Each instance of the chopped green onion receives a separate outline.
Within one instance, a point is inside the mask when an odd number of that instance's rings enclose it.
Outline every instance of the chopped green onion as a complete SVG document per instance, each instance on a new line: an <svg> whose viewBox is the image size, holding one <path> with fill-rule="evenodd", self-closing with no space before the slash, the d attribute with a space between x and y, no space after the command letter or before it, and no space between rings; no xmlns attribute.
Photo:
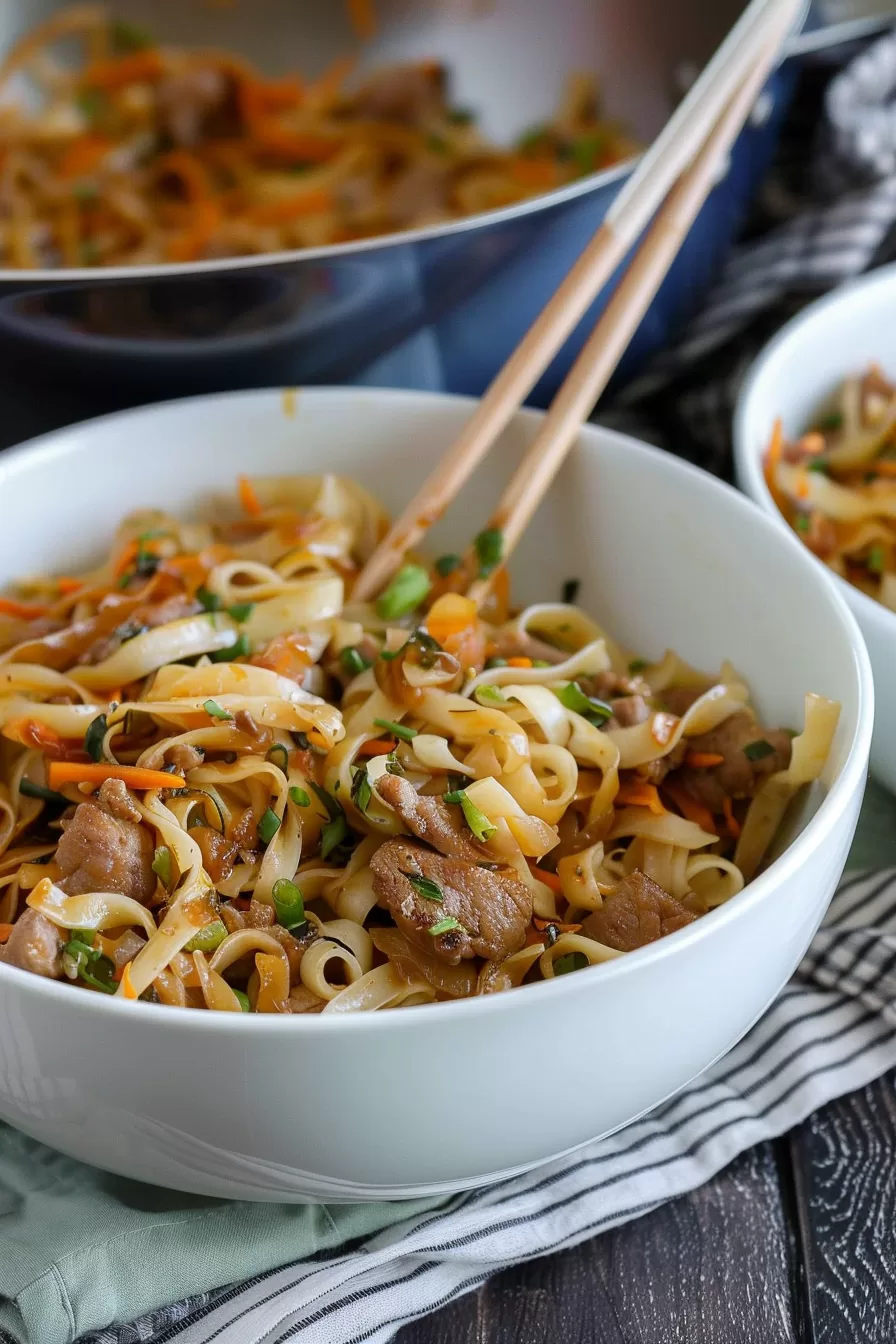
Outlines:
<svg viewBox="0 0 896 1344"><path fill-rule="evenodd" d="M637 658L630 661L628 667L629 672L631 675L635 675L645 670L648 665L647 660L641 658Z"/></svg>
<svg viewBox="0 0 896 1344"><path fill-rule="evenodd" d="M804 513L797 514L794 524L795 528L799 533L804 534L808 533L810 526L810 521L808 515Z"/></svg>
<svg viewBox="0 0 896 1344"><path fill-rule="evenodd" d="M491 657L484 663L485 670L492 670L501 667L506 667L508 663L507 659L502 657Z"/></svg>
<svg viewBox="0 0 896 1344"><path fill-rule="evenodd" d="M252 612L255 604L251 602L233 604L228 609L228 613L235 622L242 623L248 619Z"/></svg>
<svg viewBox="0 0 896 1344"><path fill-rule="evenodd" d="M807 469L811 472L813 472L827 476L828 474L828 469L826 463L816 458L809 462Z"/></svg>
<svg viewBox="0 0 896 1344"><path fill-rule="evenodd" d="M876 574L880 574L884 571L886 563L886 557L883 545L877 544L871 547L868 552L866 564L869 571Z"/></svg>
<svg viewBox="0 0 896 1344"><path fill-rule="evenodd" d="M268 845L276 834L280 827L281 823L281 819L269 806L262 815L258 825L258 834L263 844Z"/></svg>
<svg viewBox="0 0 896 1344"><path fill-rule="evenodd" d="M554 975L561 975L587 968L589 964L587 956L582 952L577 950L557 958L553 963Z"/></svg>
<svg viewBox="0 0 896 1344"><path fill-rule="evenodd" d="M166 890L170 892L172 885L172 857L170 849L166 846L159 846L155 850L151 867L153 872L159 879Z"/></svg>
<svg viewBox="0 0 896 1344"><path fill-rule="evenodd" d="M370 803L372 799L372 789L367 770L362 767L357 769L353 781L351 791L351 798L355 805L362 814L366 815Z"/></svg>
<svg viewBox="0 0 896 1344"><path fill-rule="evenodd" d="M303 897L300 888L290 880L282 878L273 883L272 894L278 924L290 931L306 923Z"/></svg>
<svg viewBox="0 0 896 1344"><path fill-rule="evenodd" d="M478 534L474 541L479 567L479 578L487 578L498 566L502 560L504 540L502 531L496 528L488 528Z"/></svg>
<svg viewBox="0 0 896 1344"><path fill-rule="evenodd" d="M470 109L460 108L453 108L448 113L448 119L451 124L458 125L468 125L475 121L475 115Z"/></svg>
<svg viewBox="0 0 896 1344"><path fill-rule="evenodd" d="M107 719L104 714L99 714L89 725L84 736L84 748L94 762L99 763L103 758L103 749L104 739L108 728Z"/></svg>
<svg viewBox="0 0 896 1344"><path fill-rule="evenodd" d="M426 146L430 151L439 154L444 154L448 151L448 146L444 138L436 134L432 134L427 137Z"/></svg>
<svg viewBox="0 0 896 1344"><path fill-rule="evenodd" d="M554 688L554 693L563 705L568 709L583 716L591 723L596 725L604 722L612 716L613 711L611 706L602 701L591 698L583 692L577 682L571 682L563 686Z"/></svg>
<svg viewBox="0 0 896 1344"><path fill-rule="evenodd" d="M339 657L341 668L348 676L355 676L359 675L371 666L370 661L363 657L357 648L352 646L347 646L341 650Z"/></svg>
<svg viewBox="0 0 896 1344"><path fill-rule="evenodd" d="M418 734L418 730L411 728L407 726L383 719L374 718L374 725L388 731L393 735L405 741L411 742Z"/></svg>
<svg viewBox="0 0 896 1344"><path fill-rule="evenodd" d="M83 181L75 184L72 189L72 193L75 199L79 204L86 205L92 204L98 199L99 193L97 186L93 183L88 181Z"/></svg>
<svg viewBox="0 0 896 1344"><path fill-rule="evenodd" d="M342 807L335 798L314 781L309 781L312 789L320 802L322 803L330 820L334 820L343 815Z"/></svg>
<svg viewBox="0 0 896 1344"><path fill-rule="evenodd" d="M112 21L109 26L109 34L113 48L119 52L131 52L145 49L154 45L151 35L143 28L128 21L118 19Z"/></svg>
<svg viewBox="0 0 896 1344"><path fill-rule="evenodd" d="M771 743L764 739L759 739L747 744L743 748L743 752L750 761L756 762L766 758L774 754L775 750Z"/></svg>
<svg viewBox="0 0 896 1344"><path fill-rule="evenodd" d="M228 935L227 928L221 920L215 920L199 930L185 946L184 950L189 954L195 951L212 952L218 948Z"/></svg>
<svg viewBox="0 0 896 1344"><path fill-rule="evenodd" d="M224 721L229 721L233 719L233 715L229 711L222 708L213 699L209 699L204 702L203 707L210 716L216 719Z"/></svg>
<svg viewBox="0 0 896 1344"><path fill-rule="evenodd" d="M214 663L231 662L240 657L248 657L251 651L248 639L245 633L241 633L232 645L222 649L215 650L209 654L210 661Z"/></svg>
<svg viewBox="0 0 896 1344"><path fill-rule="evenodd" d="M485 684L477 687L474 693L476 699L480 704L487 705L502 705L507 703L507 698L497 686Z"/></svg>
<svg viewBox="0 0 896 1344"><path fill-rule="evenodd" d="M842 413L838 411L834 411L821 418L818 423L818 429L824 432L832 432L841 429L843 424L843 417Z"/></svg>
<svg viewBox="0 0 896 1344"><path fill-rule="evenodd" d="M340 813L340 815L329 822L321 830L321 857L325 860L348 839L350 834L344 813Z"/></svg>
<svg viewBox="0 0 896 1344"><path fill-rule="evenodd" d="M394 751L387 756L386 769L387 773L394 775L400 776L404 774L404 769L397 757Z"/></svg>
<svg viewBox="0 0 896 1344"><path fill-rule="evenodd" d="M247 1013L251 1011L250 1002L245 992L234 988L232 991L239 1002L242 1011Z"/></svg>
<svg viewBox="0 0 896 1344"><path fill-rule="evenodd" d="M532 659L532 667L536 669L543 669L553 665L547 660L543 659Z"/></svg>
<svg viewBox="0 0 896 1344"><path fill-rule="evenodd" d="M394 620L408 614L420 606L430 589L430 579L426 569L419 565L409 564L401 568L377 600L376 611L383 620Z"/></svg>
<svg viewBox="0 0 896 1344"><path fill-rule="evenodd" d="M19 791L22 795L68 806L70 801L62 794L46 787L35 783L26 778L21 778L19 785Z"/></svg>
<svg viewBox="0 0 896 1344"><path fill-rule="evenodd" d="M76 96L75 102L82 114L88 122L93 123L102 116L107 106L107 101L104 95L100 90L88 87L81 90Z"/></svg>
<svg viewBox="0 0 896 1344"><path fill-rule="evenodd" d="M466 932L463 925L459 921L452 917L448 917L439 921L429 928L429 934L434 937L438 936L451 931L458 930Z"/></svg>
<svg viewBox="0 0 896 1344"><path fill-rule="evenodd" d="M92 987L106 993L116 993L117 985L114 978L115 967L111 959L102 954L100 950L92 946L93 931L87 931L91 939L91 944L82 941L80 937L72 937L66 945L63 955L63 960L67 974L71 973L71 978L79 978Z"/></svg>
<svg viewBox="0 0 896 1344"><path fill-rule="evenodd" d="M562 590L562 602L565 604L575 604L581 584L579 579L570 579L564 582Z"/></svg>
<svg viewBox="0 0 896 1344"><path fill-rule="evenodd" d="M478 841L485 842L496 833L496 827L468 796L465 790L458 790L442 795L445 802L460 804L467 824Z"/></svg>
<svg viewBox="0 0 896 1344"><path fill-rule="evenodd" d="M432 880L424 876L411 873L403 873L418 894L425 900L441 903L445 900L440 887Z"/></svg>
<svg viewBox="0 0 896 1344"><path fill-rule="evenodd" d="M406 646L402 646L402 649L392 650L388 650L384 649L380 651L379 657L383 660L389 662L397 658L403 651Z"/></svg>
<svg viewBox="0 0 896 1344"><path fill-rule="evenodd" d="M284 774L288 774L289 764L289 754L286 747L281 743L275 743L266 753L265 759L281 770Z"/></svg>
<svg viewBox="0 0 896 1344"><path fill-rule="evenodd" d="M436 558L435 567L437 573L442 577L446 577L457 570L461 566L462 558L459 554L449 553Z"/></svg>
<svg viewBox="0 0 896 1344"><path fill-rule="evenodd" d="M220 610L222 606L222 602L220 596L203 586L196 591L196 598L207 612L216 612Z"/></svg>
<svg viewBox="0 0 896 1344"><path fill-rule="evenodd" d="M463 794L463 790L461 789L447 792L442 795L443 801L450 804L459 804L462 802Z"/></svg>
<svg viewBox="0 0 896 1344"><path fill-rule="evenodd" d="M289 799L297 806L302 807L306 807L310 806L310 798L307 792L298 786L294 786L289 788Z"/></svg>
<svg viewBox="0 0 896 1344"><path fill-rule="evenodd" d="M572 156L580 175L584 176L595 171L597 161L606 148L606 137L600 133L578 138L572 145Z"/></svg>
<svg viewBox="0 0 896 1344"><path fill-rule="evenodd" d="M530 152L536 149L545 137L548 129L542 125L536 125L522 134L517 141L516 148L523 153Z"/></svg>

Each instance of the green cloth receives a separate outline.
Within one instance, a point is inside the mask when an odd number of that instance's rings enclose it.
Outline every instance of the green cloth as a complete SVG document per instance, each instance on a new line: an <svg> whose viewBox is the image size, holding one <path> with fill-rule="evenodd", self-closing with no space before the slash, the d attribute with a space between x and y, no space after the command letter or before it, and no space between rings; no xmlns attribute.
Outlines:
<svg viewBox="0 0 896 1344"><path fill-rule="evenodd" d="M317 1206L298 1206L228 1202L172 1192L111 1176L63 1156L4 1126L0 1126L0 1296L0 1323L21 1344L68 1344L84 1332L127 1321L170 1303L339 1246L438 1205L439 1199L399 1203ZM896 863L896 839L893 832L893 799L880 787L870 784L848 867L877 868Z"/></svg>

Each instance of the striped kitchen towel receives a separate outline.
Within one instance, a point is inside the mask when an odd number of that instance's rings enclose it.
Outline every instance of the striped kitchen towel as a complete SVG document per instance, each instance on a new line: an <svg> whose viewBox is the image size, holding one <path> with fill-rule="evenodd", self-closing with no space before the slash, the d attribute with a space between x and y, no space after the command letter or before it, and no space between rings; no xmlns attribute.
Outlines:
<svg viewBox="0 0 896 1344"><path fill-rule="evenodd" d="M340 1255L281 1267L201 1300L191 1301L126 1326L90 1334L90 1344L281 1344L294 1339L306 1344L385 1344L403 1324L445 1305L505 1267L570 1247L704 1183L745 1149L788 1131L825 1103L874 1080L896 1064L896 870L848 877L793 980L764 1018L732 1052L670 1102L619 1133L525 1175L490 1188L455 1197L437 1209L410 1217ZM41 1344L46 1337L37 1329L22 1338Z"/></svg>

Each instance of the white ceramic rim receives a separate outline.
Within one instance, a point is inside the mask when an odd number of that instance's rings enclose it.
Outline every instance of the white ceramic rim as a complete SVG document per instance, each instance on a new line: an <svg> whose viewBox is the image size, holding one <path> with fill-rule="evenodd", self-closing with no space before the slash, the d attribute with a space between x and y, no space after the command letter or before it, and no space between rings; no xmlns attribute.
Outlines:
<svg viewBox="0 0 896 1344"><path fill-rule="evenodd" d="M896 303L896 261L833 290L809 305L784 325L760 352L753 364L739 392L733 420L733 444L737 473L749 495L788 535L792 537L855 607L862 619L877 620L891 627L889 632L896 640L896 613L866 594L833 571L809 551L777 507L768 487L763 470L763 448L753 449L747 442L747 418L756 387L767 369L774 364L782 349L820 316L834 310L857 293L890 286Z"/></svg>
<svg viewBox="0 0 896 1344"><path fill-rule="evenodd" d="M688 926L599 967L603 981L635 973L640 969L675 954L684 944L708 940L723 923L738 919L796 873L822 833L832 830L851 803L856 791L864 788L873 724L874 693L870 660L857 623L841 594L820 575L815 558L793 537L793 562L820 584L841 622L852 652L857 682L857 731L842 768L816 812L796 839L770 867L728 902ZM140 1019L177 1032L188 1022L203 1031L274 1032L389 1031L396 1015L388 1012L361 1012L332 1015L266 1015L219 1013L142 1002L139 1006ZM229 398L260 399L283 395L280 387L180 399L113 413L52 432L0 453L0 487L7 468L43 459L48 467L72 431L91 424L126 423L133 419L152 416L157 410L178 405L196 406ZM608 438L649 464L672 459L681 473L701 482L734 510L750 511L755 526L780 536L780 529L741 492L687 462L616 431L585 424L584 437ZM577 976L566 976L516 991L439 1003L438 1013L478 1019L513 1010L519 992L559 996L577 993L583 988ZM300 389L303 399L359 397L417 405L421 412L447 401L474 410L476 398L389 389L357 389L334 386ZM11 976L13 982L71 1007L74 988L0 963L0 978ZM102 1015L129 1013L133 1005L115 996L82 993L77 1000L84 1010ZM401 1024L410 1028L431 1022L432 1005L418 1005L400 1009ZM531 421L542 421L545 413L525 408L518 414Z"/></svg>

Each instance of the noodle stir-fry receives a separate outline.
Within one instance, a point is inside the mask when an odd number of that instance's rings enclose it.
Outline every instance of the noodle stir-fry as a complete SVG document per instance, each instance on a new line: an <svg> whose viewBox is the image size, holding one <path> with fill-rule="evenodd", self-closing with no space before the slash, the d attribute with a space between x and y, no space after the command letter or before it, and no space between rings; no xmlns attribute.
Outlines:
<svg viewBox="0 0 896 1344"><path fill-rule="evenodd" d="M792 442L785 440L780 423L776 425L765 463L766 481L778 507L809 548L840 576L896 612L896 389L875 365L861 377L846 378L836 398L808 432Z"/></svg>
<svg viewBox="0 0 896 1344"><path fill-rule="evenodd" d="M705 677L671 652L650 664L624 650L574 603L574 583L559 601L511 611L500 531L480 533L470 557L493 586L481 613L464 593L470 560L407 561L373 604L352 601L352 581L387 526L378 504L354 482L327 476L241 479L238 510L221 504L211 524L148 511L125 520L103 565L90 573L24 580L0 605L0 934L5 963L99 993L194 1008L269 1013L369 1010L491 993L601 964L691 923L733 896L757 872L793 795L822 772L840 706L810 693L799 734L762 727L733 668Z"/></svg>
<svg viewBox="0 0 896 1344"><path fill-rule="evenodd" d="M295 75L269 80L238 56L217 50L191 51L158 45L150 34L109 17L100 6L81 6L55 16L15 44L0 68L0 265L21 269L190 262L338 243L451 220L525 200L622 160L635 152L633 140L600 112L593 80L574 76L554 121L529 131L512 151L493 146L478 133L471 114L450 104L444 67L434 60L384 70L363 81L350 81L351 62L343 59L312 84Z"/></svg>

